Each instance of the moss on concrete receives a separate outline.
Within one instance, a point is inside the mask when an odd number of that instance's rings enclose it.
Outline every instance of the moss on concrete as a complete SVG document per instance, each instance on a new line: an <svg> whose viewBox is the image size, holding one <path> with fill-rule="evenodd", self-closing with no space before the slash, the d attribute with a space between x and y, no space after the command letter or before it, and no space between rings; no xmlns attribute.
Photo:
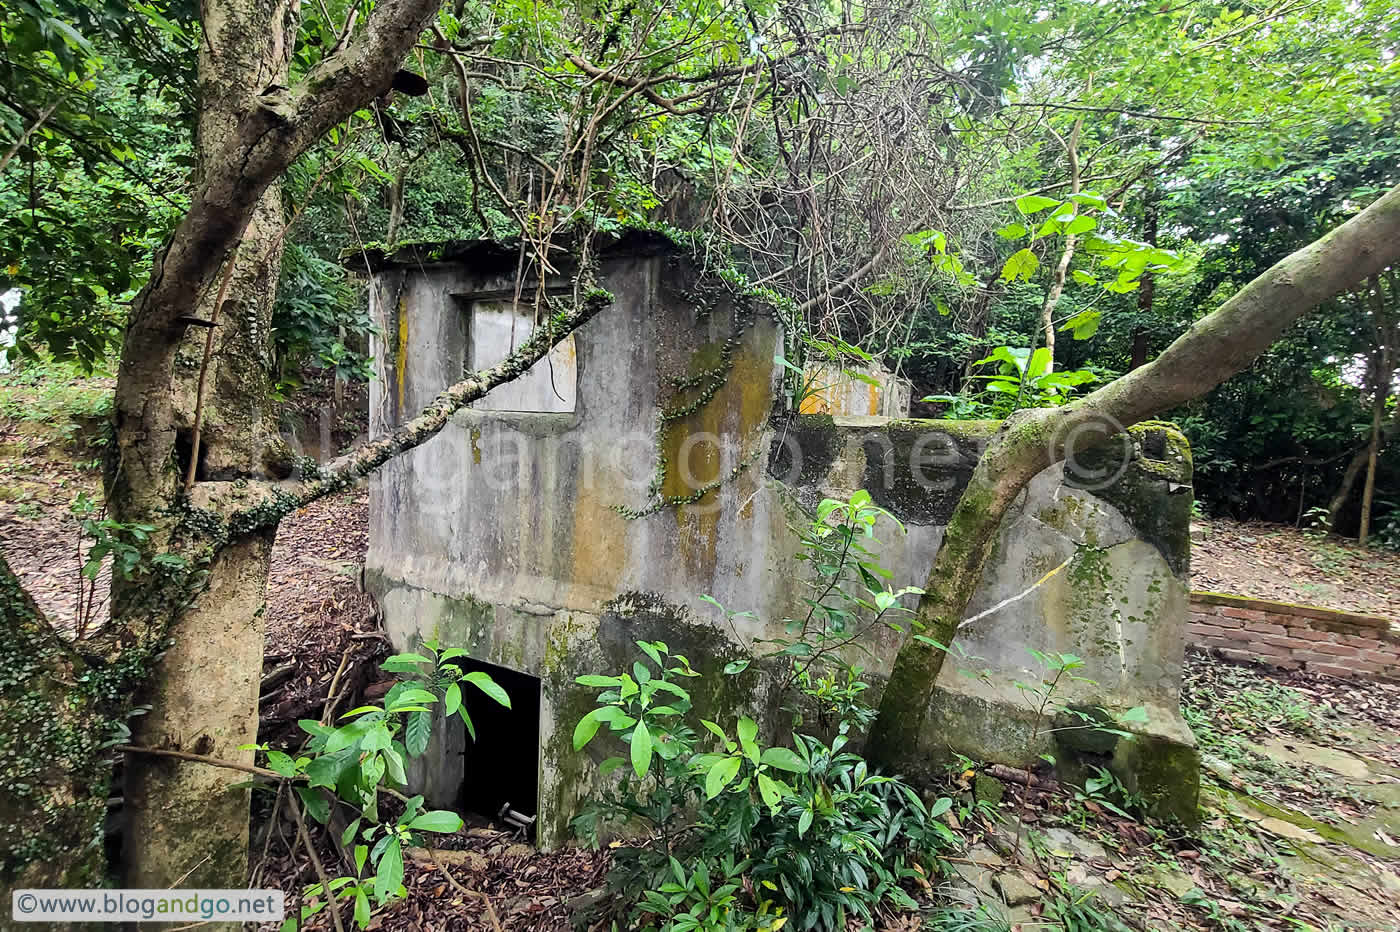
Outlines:
<svg viewBox="0 0 1400 932"><path fill-rule="evenodd" d="M1138 733L1132 740L1120 740L1117 745L1109 767L1129 789L1146 800L1151 814L1161 818L1174 820L1192 829L1200 826L1201 814L1199 805L1201 760L1199 749L1163 737Z"/></svg>
<svg viewBox="0 0 1400 932"><path fill-rule="evenodd" d="M866 458L865 486L876 502L904 522L921 525L942 525L949 521L996 426L996 422L962 422L935 420L900 419L891 421L879 429L866 431L862 443Z"/></svg>
<svg viewBox="0 0 1400 932"><path fill-rule="evenodd" d="M1189 528L1192 497L1192 464L1188 441L1175 426L1165 422L1147 421L1076 455L1065 463L1065 484L1087 490L1117 508L1143 538L1157 547L1176 575L1184 576L1189 572L1190 546Z"/></svg>

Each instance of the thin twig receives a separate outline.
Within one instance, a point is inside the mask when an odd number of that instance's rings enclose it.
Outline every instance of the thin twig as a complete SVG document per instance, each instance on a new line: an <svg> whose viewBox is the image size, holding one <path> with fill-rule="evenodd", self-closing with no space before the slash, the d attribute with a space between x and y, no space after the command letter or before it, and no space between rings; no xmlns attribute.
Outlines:
<svg viewBox="0 0 1400 932"><path fill-rule="evenodd" d="M297 823L299 835L309 855L328 905L336 932L345 932L334 891L330 889L330 881L323 864L311 841L299 803L294 796L289 796L288 800Z"/></svg>
<svg viewBox="0 0 1400 932"><path fill-rule="evenodd" d="M451 886L462 895L479 897L484 901L488 917L495 932L502 932L502 928L489 896L483 892L468 889L453 877L448 869L434 858L432 849L424 846L422 850L430 864L445 876Z"/></svg>

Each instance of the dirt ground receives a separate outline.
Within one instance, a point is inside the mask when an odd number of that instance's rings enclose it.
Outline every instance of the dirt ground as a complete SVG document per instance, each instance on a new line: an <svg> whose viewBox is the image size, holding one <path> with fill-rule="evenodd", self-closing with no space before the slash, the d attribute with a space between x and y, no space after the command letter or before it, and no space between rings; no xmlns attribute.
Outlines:
<svg viewBox="0 0 1400 932"><path fill-rule="evenodd" d="M1400 622L1400 553L1380 549L1360 550L1354 541L1301 531L1292 526L1221 519L1199 519L1193 522L1192 588L1380 615Z"/></svg>

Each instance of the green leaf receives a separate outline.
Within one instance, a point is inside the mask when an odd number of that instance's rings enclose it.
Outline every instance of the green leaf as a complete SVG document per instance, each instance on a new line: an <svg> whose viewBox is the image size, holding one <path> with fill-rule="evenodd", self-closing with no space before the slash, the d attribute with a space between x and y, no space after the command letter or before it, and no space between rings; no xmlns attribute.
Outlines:
<svg viewBox="0 0 1400 932"><path fill-rule="evenodd" d="M1030 249L1026 248L1015 253L1006 261L1001 274L1001 278L1006 281L1015 281L1030 278L1038 268L1039 260Z"/></svg>
<svg viewBox="0 0 1400 932"><path fill-rule="evenodd" d="M492 699L506 708L512 708L509 696L504 689L500 686L487 674L483 672L475 671L467 674L461 679L475 686Z"/></svg>
<svg viewBox="0 0 1400 932"><path fill-rule="evenodd" d="M321 825L327 824L330 813L330 802L328 798L316 790L308 787L297 787L296 792L303 802L306 812Z"/></svg>
<svg viewBox="0 0 1400 932"><path fill-rule="evenodd" d="M742 762L738 756L723 758L711 767L706 775L705 790L707 799L714 799L736 776L741 766Z"/></svg>
<svg viewBox="0 0 1400 932"><path fill-rule="evenodd" d="M635 642L651 660L659 666L664 666L659 653L652 644L640 640Z"/></svg>
<svg viewBox="0 0 1400 932"><path fill-rule="evenodd" d="M366 929L371 922L371 905L363 887L357 885L354 897L354 919L359 929Z"/></svg>
<svg viewBox="0 0 1400 932"><path fill-rule="evenodd" d="M1120 724L1146 724L1149 720L1148 712L1145 706L1140 706L1130 709L1121 716L1119 720Z"/></svg>
<svg viewBox="0 0 1400 932"><path fill-rule="evenodd" d="M750 660L745 659L729 662L723 669L723 675L736 675L745 671L750 664Z"/></svg>
<svg viewBox="0 0 1400 932"><path fill-rule="evenodd" d="M759 761L759 752L755 740L758 729L757 724L751 719L747 717L741 717L738 722L737 731L740 744L746 756L756 765Z"/></svg>
<svg viewBox="0 0 1400 932"><path fill-rule="evenodd" d="M714 722L706 720L701 720L701 725L728 744L728 738L724 731Z"/></svg>
<svg viewBox="0 0 1400 932"><path fill-rule="evenodd" d="M809 768L807 763L797 754L793 750L782 747L772 747L763 752L760 759L760 763L790 772L797 773L806 773Z"/></svg>
<svg viewBox="0 0 1400 932"><path fill-rule="evenodd" d="M602 719L599 714L603 710L595 709L580 719L573 732L573 746L575 751L580 750L588 744L596 734L602 724Z"/></svg>
<svg viewBox="0 0 1400 932"><path fill-rule="evenodd" d="M632 733L630 755L633 768L639 779L645 777L649 769L652 755L652 741L651 736L644 721L640 721Z"/></svg>
<svg viewBox="0 0 1400 932"><path fill-rule="evenodd" d="M1031 194L1016 198L1015 204L1018 210L1024 215L1031 215L1061 204L1059 200L1040 195Z"/></svg>
<svg viewBox="0 0 1400 932"><path fill-rule="evenodd" d="M1014 222L997 230L996 235L1009 240L1016 239L1024 236L1029 232L1027 227L1023 224L1018 222Z"/></svg>
<svg viewBox="0 0 1400 932"><path fill-rule="evenodd" d="M596 688L621 686L621 681L620 677L595 675L590 674L576 677L576 683L586 686Z"/></svg>
<svg viewBox="0 0 1400 932"><path fill-rule="evenodd" d="M381 906L390 896L395 894L402 883L404 873L400 839L394 837L387 845L379 861L375 882L375 891L376 899Z"/></svg>
<svg viewBox="0 0 1400 932"><path fill-rule="evenodd" d="M443 810L434 810L420 814L408 824L408 829L440 833L451 833L459 831L464 825L463 820L454 812Z"/></svg>
<svg viewBox="0 0 1400 932"><path fill-rule="evenodd" d="M810 808L803 811L798 824L798 834L799 838L803 837L812 824L813 818L813 812Z"/></svg>
<svg viewBox="0 0 1400 932"><path fill-rule="evenodd" d="M1101 312L1092 310L1084 310L1070 317L1059 329L1064 330L1071 330L1074 339L1079 340L1089 339L1097 333L1102 317Z"/></svg>
<svg viewBox="0 0 1400 932"><path fill-rule="evenodd" d="M444 715L449 716L453 714L461 707L462 703L461 689L459 683L451 683L445 691L444 706Z"/></svg>
<svg viewBox="0 0 1400 932"><path fill-rule="evenodd" d="M285 777L292 777L296 771L296 764L290 756L283 752L274 750L267 753L267 760L268 768Z"/></svg>
<svg viewBox="0 0 1400 932"><path fill-rule="evenodd" d="M405 748L410 757L419 757L426 751L431 737L432 712L415 712L410 714L404 733Z"/></svg>
<svg viewBox="0 0 1400 932"><path fill-rule="evenodd" d="M1073 219L1066 226L1064 231L1068 234L1077 235L1085 233L1096 228L1098 222L1092 217L1081 215Z"/></svg>
<svg viewBox="0 0 1400 932"><path fill-rule="evenodd" d="M397 666L406 666L412 669L416 669L416 665L422 663L433 663L429 658L417 653L402 653L393 655L385 660L381 666L388 670L388 665L393 664Z"/></svg>
<svg viewBox="0 0 1400 932"><path fill-rule="evenodd" d="M342 834L341 841L341 846L348 846L353 841L361 823L361 819L357 818L350 823Z"/></svg>
<svg viewBox="0 0 1400 932"><path fill-rule="evenodd" d="M781 794L778 783L760 772L757 780L760 796L769 807L772 812L776 812L781 800Z"/></svg>

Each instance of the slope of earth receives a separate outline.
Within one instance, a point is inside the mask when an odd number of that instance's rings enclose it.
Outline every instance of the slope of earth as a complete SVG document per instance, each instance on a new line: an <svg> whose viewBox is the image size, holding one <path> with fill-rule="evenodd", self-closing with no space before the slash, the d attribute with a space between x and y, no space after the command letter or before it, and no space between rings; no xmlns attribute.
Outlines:
<svg viewBox="0 0 1400 932"><path fill-rule="evenodd" d="M1354 541L1295 528L1288 525L1218 519L1196 519L1192 525L1192 588L1378 615L1400 621L1400 552L1380 548L1360 549Z"/></svg>

